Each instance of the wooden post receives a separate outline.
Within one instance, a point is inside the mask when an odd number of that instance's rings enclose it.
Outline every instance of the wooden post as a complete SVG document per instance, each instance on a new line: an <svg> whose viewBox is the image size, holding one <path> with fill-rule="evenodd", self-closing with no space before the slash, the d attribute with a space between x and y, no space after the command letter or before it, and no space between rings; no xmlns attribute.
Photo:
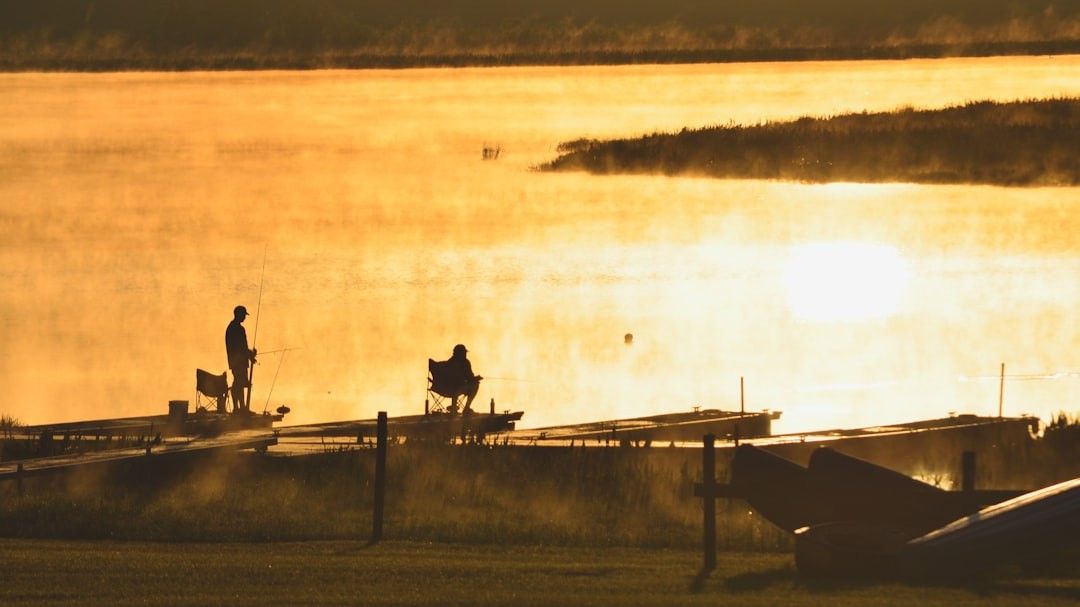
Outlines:
<svg viewBox="0 0 1080 607"><path fill-rule="evenodd" d="M1003 417L1003 394L1005 374L1005 363L1002 361L1000 369L999 390L999 404L998 415L999 419Z"/></svg>
<svg viewBox="0 0 1080 607"><path fill-rule="evenodd" d="M716 566L716 517L715 504L716 500L715 467L715 435L708 434L703 437L703 457L702 462L704 513L704 536L703 540L704 560L704 571L713 571Z"/></svg>
<svg viewBox="0 0 1080 607"><path fill-rule="evenodd" d="M740 416L745 415L744 389L744 377L740 376Z"/></svg>
<svg viewBox="0 0 1080 607"><path fill-rule="evenodd" d="M966 493L970 493L974 491L975 487L975 474L976 454L972 451L964 451L962 454L962 491Z"/></svg>
<svg viewBox="0 0 1080 607"><path fill-rule="evenodd" d="M376 543L382 539L383 529L386 465L387 443L387 415L386 411L379 411L377 421L377 438L374 493L373 524L371 543Z"/></svg>

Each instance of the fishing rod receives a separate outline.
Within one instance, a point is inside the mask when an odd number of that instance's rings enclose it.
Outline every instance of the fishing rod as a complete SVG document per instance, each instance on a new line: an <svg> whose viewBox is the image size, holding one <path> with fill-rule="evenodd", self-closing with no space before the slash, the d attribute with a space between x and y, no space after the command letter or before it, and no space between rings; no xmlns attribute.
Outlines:
<svg viewBox="0 0 1080 607"><path fill-rule="evenodd" d="M1030 374L1004 374L1004 379L1028 381L1037 380L1054 380L1080 377L1080 372L1059 371L1059 372L1036 373ZM1003 376L999 374L995 375L964 375L958 376L958 381L971 381L987 379L999 379Z"/></svg>
<svg viewBox="0 0 1080 607"><path fill-rule="evenodd" d="M260 354L274 354L303 349L304 348L298 347L289 347L287 348L283 348L275 350L267 351Z"/></svg>
<svg viewBox="0 0 1080 607"><path fill-rule="evenodd" d="M518 378L502 377L496 377L484 376L485 380L510 381L519 382L532 383L536 383L536 380L531 380Z"/></svg>
<svg viewBox="0 0 1080 607"><path fill-rule="evenodd" d="M279 360L271 386L264 406L263 413L265 414L268 408L273 390L286 354L292 348L286 348L279 350L282 354Z"/></svg>
<svg viewBox="0 0 1080 607"><path fill-rule="evenodd" d="M252 351L255 351L261 310L261 300L263 292L267 251L267 245L264 245L264 255L261 273L255 327L252 342ZM245 402L245 410L250 412L250 404L253 385L254 361L249 366L249 371L247 391Z"/></svg>

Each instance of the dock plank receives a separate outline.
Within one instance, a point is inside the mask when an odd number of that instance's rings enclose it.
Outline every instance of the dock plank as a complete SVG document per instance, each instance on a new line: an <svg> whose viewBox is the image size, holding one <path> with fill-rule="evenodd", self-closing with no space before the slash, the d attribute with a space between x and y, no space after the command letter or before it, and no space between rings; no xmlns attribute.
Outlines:
<svg viewBox="0 0 1080 607"><path fill-rule="evenodd" d="M14 461L0 462L0 481L14 479L20 476L27 477L65 471L85 466L113 464L143 458L169 459L189 455L226 450L239 450L264 448L277 444L277 438L266 432L249 431L236 433L221 437L205 438L133 448L125 448Z"/></svg>

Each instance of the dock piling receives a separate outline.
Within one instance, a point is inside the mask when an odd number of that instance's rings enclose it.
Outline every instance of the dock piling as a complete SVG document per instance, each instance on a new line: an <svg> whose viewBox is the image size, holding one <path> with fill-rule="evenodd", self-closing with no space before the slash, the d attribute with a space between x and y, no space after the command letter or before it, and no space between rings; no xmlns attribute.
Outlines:
<svg viewBox="0 0 1080 607"><path fill-rule="evenodd" d="M1000 366L999 391L998 414L999 419L1003 419L1003 399L1004 391L1005 369L1005 364L1003 361Z"/></svg>
<svg viewBox="0 0 1080 607"><path fill-rule="evenodd" d="M744 377L740 376L740 416L745 415L745 409L744 386Z"/></svg>
<svg viewBox="0 0 1080 607"><path fill-rule="evenodd" d="M969 494L975 491L975 473L976 455L974 451L964 451L962 454L962 491Z"/></svg>
<svg viewBox="0 0 1080 607"><path fill-rule="evenodd" d="M715 469L715 435L708 434L703 437L703 454L702 464L704 511L704 536L703 540L704 560L704 571L713 571L716 566L716 515L715 508L716 504Z"/></svg>
<svg viewBox="0 0 1080 607"><path fill-rule="evenodd" d="M377 421L377 434L373 518L373 526L371 540L372 545L382 539L383 529L387 444L387 415L386 411L379 411Z"/></svg>

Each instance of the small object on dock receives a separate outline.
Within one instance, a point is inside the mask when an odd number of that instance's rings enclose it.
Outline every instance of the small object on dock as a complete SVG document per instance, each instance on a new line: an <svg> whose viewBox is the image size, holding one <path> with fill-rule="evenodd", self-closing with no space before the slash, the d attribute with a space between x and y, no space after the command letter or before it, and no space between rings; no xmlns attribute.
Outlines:
<svg viewBox="0 0 1080 607"><path fill-rule="evenodd" d="M188 415L189 405L189 401L185 400L170 400L168 403L168 416L170 422L175 423L182 424Z"/></svg>

